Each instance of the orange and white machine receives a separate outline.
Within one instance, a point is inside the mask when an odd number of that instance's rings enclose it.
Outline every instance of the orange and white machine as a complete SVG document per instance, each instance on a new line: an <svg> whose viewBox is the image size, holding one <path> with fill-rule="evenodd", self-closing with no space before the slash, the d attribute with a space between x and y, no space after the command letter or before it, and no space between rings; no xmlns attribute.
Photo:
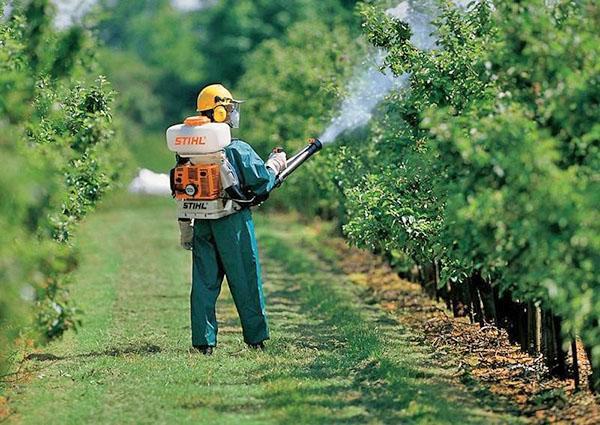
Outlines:
<svg viewBox="0 0 600 425"><path fill-rule="evenodd" d="M231 143L230 125L223 123L212 123L207 117L198 116L187 118L184 123L171 126L166 133L168 149L177 154L177 165L171 171L171 188L173 195L177 202L177 218L192 219L217 219L239 211L242 207L230 194L234 188L238 187L239 183L234 169L227 159L223 149Z"/></svg>

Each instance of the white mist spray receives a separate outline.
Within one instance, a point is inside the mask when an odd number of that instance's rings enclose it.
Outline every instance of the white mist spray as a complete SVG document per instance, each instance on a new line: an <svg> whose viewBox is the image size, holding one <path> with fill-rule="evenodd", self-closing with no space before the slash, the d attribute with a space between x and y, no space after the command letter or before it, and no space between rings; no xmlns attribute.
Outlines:
<svg viewBox="0 0 600 425"><path fill-rule="evenodd" d="M348 84L347 89L349 96L342 101L339 114L334 117L319 139L325 144L333 142L341 133L361 127L371 120L373 110L387 95L393 89L400 90L409 86L409 73L396 77L388 70L384 72L380 70L384 56L384 52L379 51L368 61L370 65L362 65ZM407 0L400 3L395 7L388 9L386 13L409 24L412 31L411 41L414 46L422 50L430 50L436 47L435 27L431 24L440 12L434 0ZM454 0L457 6L464 8L472 0Z"/></svg>
<svg viewBox="0 0 600 425"><path fill-rule="evenodd" d="M380 66L383 59L383 54L378 52L372 64L363 69L351 79L347 87L347 91L351 94L343 100L341 105L339 114L333 118L330 124L318 139L324 144L333 142L342 132L354 129L364 125L372 118L372 111L379 102L394 88L401 88L405 86L408 80L407 76L396 77L389 71L382 73L380 70Z"/></svg>

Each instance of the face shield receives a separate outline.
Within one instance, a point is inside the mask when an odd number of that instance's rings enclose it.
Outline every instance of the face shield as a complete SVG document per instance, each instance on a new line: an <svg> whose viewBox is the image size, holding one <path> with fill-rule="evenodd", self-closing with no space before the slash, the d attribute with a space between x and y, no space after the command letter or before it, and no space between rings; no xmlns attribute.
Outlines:
<svg viewBox="0 0 600 425"><path fill-rule="evenodd" d="M239 102L235 102L228 106L229 121L229 125L233 128L239 128L240 120L240 104Z"/></svg>

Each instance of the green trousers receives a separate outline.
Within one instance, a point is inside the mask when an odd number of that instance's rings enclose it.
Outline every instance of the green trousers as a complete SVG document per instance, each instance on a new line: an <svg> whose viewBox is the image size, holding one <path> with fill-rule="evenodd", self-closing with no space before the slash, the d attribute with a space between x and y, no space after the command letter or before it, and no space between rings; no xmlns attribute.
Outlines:
<svg viewBox="0 0 600 425"><path fill-rule="evenodd" d="M192 285L191 298L191 314L192 344L216 346L218 328L215 309L224 276L226 276L231 293L240 318L245 343L256 344L269 338L257 245L251 212L247 209L217 220L195 220L194 227Z"/></svg>

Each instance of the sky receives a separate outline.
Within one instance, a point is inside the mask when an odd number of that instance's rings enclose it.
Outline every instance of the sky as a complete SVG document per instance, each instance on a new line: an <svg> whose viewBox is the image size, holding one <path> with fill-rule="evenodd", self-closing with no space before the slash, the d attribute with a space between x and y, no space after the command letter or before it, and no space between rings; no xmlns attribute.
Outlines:
<svg viewBox="0 0 600 425"><path fill-rule="evenodd" d="M55 23L60 28L64 28L69 26L78 21L95 4L96 0L52 0L55 5L57 6L58 12ZM208 0L171 0L171 3L180 10L195 10L201 8Z"/></svg>

